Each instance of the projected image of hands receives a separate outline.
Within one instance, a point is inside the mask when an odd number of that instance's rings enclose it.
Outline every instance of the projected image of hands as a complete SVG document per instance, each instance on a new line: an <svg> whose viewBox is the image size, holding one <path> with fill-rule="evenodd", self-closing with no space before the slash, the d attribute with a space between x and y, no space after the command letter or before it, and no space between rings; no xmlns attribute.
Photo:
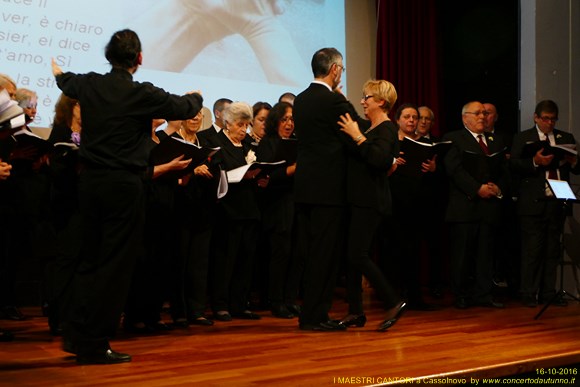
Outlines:
<svg viewBox="0 0 580 387"><path fill-rule="evenodd" d="M311 78L310 59L314 50L300 51L300 41L304 39L304 32L312 32L311 40L321 36L317 24L301 25L299 19L318 11L323 16L323 0L167 0L158 2L129 23L131 28L139 32L146 55L142 68L172 72L191 72L215 77L259 81L290 86L303 86ZM282 23L285 15L291 16L292 23Z"/></svg>
<svg viewBox="0 0 580 387"><path fill-rule="evenodd" d="M275 102L283 92L300 93L312 80L310 64L313 53L323 47L335 47L345 55L345 17L343 0L101 0L39 0L35 1L3 1L1 10L3 21L0 25L0 71L14 79L18 86L35 91L38 96L38 111L32 126L47 128L51 126L55 103L60 94L52 72L52 59L65 72L84 73L88 72L107 73L111 68L103 55L105 45L113 32L127 28L133 29L140 37L143 47L143 64L133 76L136 81L149 81L171 93L182 94L195 89L203 90L205 104L211 106L215 100L223 97L253 103L257 101Z"/></svg>

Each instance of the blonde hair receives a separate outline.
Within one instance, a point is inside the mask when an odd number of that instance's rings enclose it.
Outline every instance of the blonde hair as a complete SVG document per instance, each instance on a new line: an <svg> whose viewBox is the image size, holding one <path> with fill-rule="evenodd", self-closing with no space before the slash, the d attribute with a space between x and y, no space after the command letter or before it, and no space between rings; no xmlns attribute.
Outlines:
<svg viewBox="0 0 580 387"><path fill-rule="evenodd" d="M374 98L379 101L385 101L385 103L382 107L383 111L389 112L394 105L397 99L397 93L395 88L393 84L385 80L370 80L365 83L363 87L363 91L368 90L370 94Z"/></svg>

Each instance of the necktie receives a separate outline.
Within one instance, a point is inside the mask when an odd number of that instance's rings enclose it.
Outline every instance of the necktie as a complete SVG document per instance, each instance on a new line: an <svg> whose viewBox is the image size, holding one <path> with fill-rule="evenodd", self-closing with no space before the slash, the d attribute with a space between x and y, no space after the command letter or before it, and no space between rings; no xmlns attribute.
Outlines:
<svg viewBox="0 0 580 387"><path fill-rule="evenodd" d="M481 134L477 136L478 138L479 145L484 153L486 155L490 155L490 153L489 149L483 140L483 134L482 136Z"/></svg>
<svg viewBox="0 0 580 387"><path fill-rule="evenodd" d="M552 179L554 180L558 179L558 176L557 169L553 168L549 168L551 169L548 169L548 179ZM545 134L544 137L544 141L545 141L549 144L551 143L549 138L547 134Z"/></svg>

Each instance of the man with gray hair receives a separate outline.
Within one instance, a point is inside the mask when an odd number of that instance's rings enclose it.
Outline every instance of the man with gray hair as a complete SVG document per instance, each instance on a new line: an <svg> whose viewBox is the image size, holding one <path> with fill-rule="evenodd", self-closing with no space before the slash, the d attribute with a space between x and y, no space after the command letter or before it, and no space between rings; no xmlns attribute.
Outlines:
<svg viewBox="0 0 580 387"><path fill-rule="evenodd" d="M295 200L297 208L297 226L303 236L298 243L305 251L305 261L303 306L299 321L299 328L303 330L330 331L346 330L345 326L329 318L339 261L345 246L341 244L344 240L346 205L346 159L345 144L353 142L348 136L341 132L338 123L340 116L349 113L354 119L358 117L353 107L340 91L341 76L345 69L342 54L334 48L322 48L314 54L311 62L314 79L310 86L296 97L293 112L298 143L298 151L295 178Z"/></svg>
<svg viewBox="0 0 580 387"><path fill-rule="evenodd" d="M450 242L451 276L455 298L455 306L461 310L471 306L483 306L503 309L503 305L492 298L492 261L495 230L501 217L501 209L502 189L505 185L506 173L506 160L501 151L504 147L502 142L485 133L485 119L487 112L480 102L474 101L466 104L462 110L462 120L464 129L447 133L444 139L452 141L452 145L445 158L444 162L447 174L450 180L449 199L445 220L450 224ZM482 164L487 167L483 174L477 167ZM489 161L495 153L497 165Z"/></svg>

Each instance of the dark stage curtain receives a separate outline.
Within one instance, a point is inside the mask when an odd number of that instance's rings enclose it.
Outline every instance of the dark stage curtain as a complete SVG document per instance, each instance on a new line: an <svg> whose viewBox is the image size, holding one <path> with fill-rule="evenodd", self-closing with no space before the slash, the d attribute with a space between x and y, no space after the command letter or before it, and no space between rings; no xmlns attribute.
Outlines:
<svg viewBox="0 0 580 387"><path fill-rule="evenodd" d="M442 86L440 65L441 61L440 54L441 50L438 23L438 14L435 0L377 0L377 41L376 56L377 60L376 75L377 79L386 79L395 85L398 95L397 105L407 102L414 103L418 106L427 105L434 111L436 118L433 134L439 136L444 126L442 110Z"/></svg>

